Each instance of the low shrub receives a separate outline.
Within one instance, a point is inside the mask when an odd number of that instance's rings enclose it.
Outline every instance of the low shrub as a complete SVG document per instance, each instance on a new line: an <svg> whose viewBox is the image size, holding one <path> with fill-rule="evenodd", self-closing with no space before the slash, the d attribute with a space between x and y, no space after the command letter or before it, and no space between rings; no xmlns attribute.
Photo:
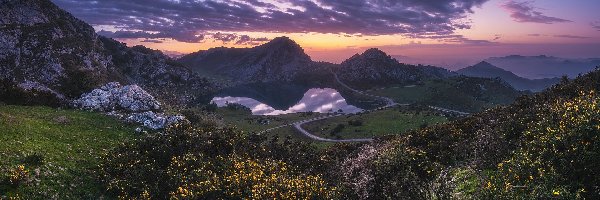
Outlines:
<svg viewBox="0 0 600 200"><path fill-rule="evenodd" d="M333 199L337 190L320 175L326 169L315 149L306 143L286 141L280 143L278 137L270 140L261 136L244 134L231 128L220 128L210 127L200 128L185 124L177 124L168 128L162 133L148 136L122 145L103 156L103 161L99 168L100 179L105 185L110 194L123 198L127 198L184 199L188 198L211 199L238 199L288 198L315 199Z"/></svg>

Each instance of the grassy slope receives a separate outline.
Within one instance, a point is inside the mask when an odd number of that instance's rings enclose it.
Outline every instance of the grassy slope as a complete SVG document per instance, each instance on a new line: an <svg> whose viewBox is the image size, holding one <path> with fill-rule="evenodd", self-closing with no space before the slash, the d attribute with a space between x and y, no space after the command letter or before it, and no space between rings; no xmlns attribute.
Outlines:
<svg viewBox="0 0 600 200"><path fill-rule="evenodd" d="M11 195L18 194L29 199L46 199L50 198L69 199L87 199L101 197L101 189L93 177L93 168L98 165L100 155L116 145L133 137L133 127L126 125L112 118L97 113L69 110L60 110L44 107L4 106L0 106L0 157L0 168L4 174L9 169L13 169L18 165L24 164L32 176L32 182L26 186L17 188L4 184L0 186L0 194L7 194ZM27 157L35 154L40 155L44 158L41 164L32 163L27 161Z"/></svg>
<svg viewBox="0 0 600 200"><path fill-rule="evenodd" d="M249 132L258 132L274 127L299 121L306 119L309 119L324 115L320 113L296 113L273 116L266 116L252 115L248 112L241 110L234 110L226 108L218 108L217 114L223 117L224 122L228 125L233 125L237 127L242 130ZM270 123L265 125L258 123L261 119L270 121Z"/></svg>
<svg viewBox="0 0 600 200"><path fill-rule="evenodd" d="M325 115L321 113L296 113L273 116L257 116L241 110L233 110L225 108L218 108L217 113L218 115L223 117L223 120L226 126L234 126L245 132L259 132L270 128L303 120ZM312 142L316 147L323 148L332 145L331 143L314 141L297 132L292 126L289 126L281 128L262 134L268 137L276 136L281 140L289 136L293 140ZM258 119L268 119L271 124L263 125L258 123Z"/></svg>
<svg viewBox="0 0 600 200"><path fill-rule="evenodd" d="M417 129L423 125L431 125L446 122L447 118L431 113L415 113L397 108L391 109L381 110L363 114L343 116L312 122L304 125L303 127L309 131L322 137L336 139L363 138L368 138L392 134L397 134L405 132L412 129ZM331 134L332 132L338 124L343 124L344 128L339 133ZM358 126L354 125L349 125L349 121L358 121L362 121L362 125Z"/></svg>
<svg viewBox="0 0 600 200"><path fill-rule="evenodd" d="M393 86L370 91L371 94L393 98L397 103L417 103L442 107L468 112L478 112L495 106L499 104L509 104L520 95L513 91L510 91L506 88L497 88L498 85L482 79L474 84L480 83L486 85L483 87L491 87L484 90L478 91L472 88L465 88L465 85L461 85L461 79L450 79L441 81L440 80L428 81L421 85L401 86Z"/></svg>

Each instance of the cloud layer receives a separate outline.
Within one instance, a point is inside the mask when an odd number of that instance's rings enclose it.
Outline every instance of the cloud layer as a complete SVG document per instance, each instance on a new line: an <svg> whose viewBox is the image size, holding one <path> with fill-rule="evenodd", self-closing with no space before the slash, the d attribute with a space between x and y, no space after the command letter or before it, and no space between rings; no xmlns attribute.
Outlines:
<svg viewBox="0 0 600 200"><path fill-rule="evenodd" d="M597 22L592 22L591 25L593 28L599 31L600 31L600 21L595 21Z"/></svg>
<svg viewBox="0 0 600 200"><path fill-rule="evenodd" d="M537 8L533 6L533 1L529 1L519 2L511 0L501 6L508 11L513 19L518 22L525 22L540 23L549 24L565 22L572 22L572 21L555 17L547 16L543 13L537 10Z"/></svg>
<svg viewBox="0 0 600 200"><path fill-rule="evenodd" d="M458 29L470 28L467 18L474 8L489 0L332 0L171 0L156 0L152 1L142 0L53 0L57 4L90 24L111 26L123 30L115 32L102 32L108 36L128 38L170 38L185 42L197 42L203 40L206 33L251 31L252 32L279 32L284 33L295 32L340 33L370 35L401 34L420 35L437 35L452 34ZM253 42L252 38L237 36L237 42ZM224 41L231 40L225 35L218 35L212 39Z"/></svg>

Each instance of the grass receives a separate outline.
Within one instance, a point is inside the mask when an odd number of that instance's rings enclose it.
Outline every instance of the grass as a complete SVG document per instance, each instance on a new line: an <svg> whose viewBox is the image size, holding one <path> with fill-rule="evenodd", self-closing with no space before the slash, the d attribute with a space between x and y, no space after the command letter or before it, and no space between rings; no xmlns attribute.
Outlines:
<svg viewBox="0 0 600 200"><path fill-rule="evenodd" d="M94 177L94 169L99 163L101 155L111 148L134 137L134 127L120 122L113 118L96 113L72 110L63 110L44 107L9 106L0 106L0 158L0 167L2 180L0 182L0 196L20 196L26 199L94 199L102 196L102 189ZM14 169L19 165L24 165L29 174L28 183L16 186L7 182L6 177L10 170Z"/></svg>
<svg viewBox="0 0 600 200"><path fill-rule="evenodd" d="M260 132L266 130L270 128L277 127L281 125L289 124L306 119L314 118L320 116L327 115L320 113L294 113L281 115L271 116L251 115L251 113L243 110L236 110L223 107L216 110L217 114L223 117L223 120L226 125L232 125L237 127L242 130L249 132ZM268 121L268 124L260 124L261 121L265 122Z"/></svg>
<svg viewBox="0 0 600 200"><path fill-rule="evenodd" d="M467 112L478 112L495 106L501 104L508 104L521 95L515 91L511 91L507 88L502 87L492 81L484 79L467 79L455 78L457 79L439 80L431 80L418 85L402 86L404 85L395 85L383 88L372 90L367 92L375 95L388 97L399 103L407 103L412 104L414 103L442 107ZM471 84L465 84L470 80Z"/></svg>
<svg viewBox="0 0 600 200"><path fill-rule="evenodd" d="M217 109L216 113L223 118L223 121L226 126L234 126L246 132L260 132L270 128L295 122L320 116L327 115L322 113L295 113L273 116L263 116L253 115L249 112L241 110L234 110L223 107ZM281 140L289 137L292 140L311 142L318 148L324 148L332 145L332 143L315 141L299 133L291 126L287 126L264 133L262 134L268 137L276 136ZM259 124L260 120L268 120L270 124Z"/></svg>
<svg viewBox="0 0 600 200"><path fill-rule="evenodd" d="M380 110L362 114L341 116L312 122L304 125L303 128L321 137L335 139L370 138L387 135L402 133L412 129L418 129L425 126L446 122L447 118L433 112L420 112L407 110L401 107L397 107L384 110Z"/></svg>

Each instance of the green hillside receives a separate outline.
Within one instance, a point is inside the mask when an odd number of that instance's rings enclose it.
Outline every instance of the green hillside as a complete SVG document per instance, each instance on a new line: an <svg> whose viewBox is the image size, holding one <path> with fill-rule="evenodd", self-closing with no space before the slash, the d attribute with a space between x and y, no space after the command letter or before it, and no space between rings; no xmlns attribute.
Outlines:
<svg viewBox="0 0 600 200"><path fill-rule="evenodd" d="M4 106L0 106L0 149L0 194L14 197L19 196L28 199L94 199L102 196L102 186L95 181L95 169L99 163L99 157L110 149L125 141L135 137L133 127L101 114L81 111L55 109L46 107Z"/></svg>

